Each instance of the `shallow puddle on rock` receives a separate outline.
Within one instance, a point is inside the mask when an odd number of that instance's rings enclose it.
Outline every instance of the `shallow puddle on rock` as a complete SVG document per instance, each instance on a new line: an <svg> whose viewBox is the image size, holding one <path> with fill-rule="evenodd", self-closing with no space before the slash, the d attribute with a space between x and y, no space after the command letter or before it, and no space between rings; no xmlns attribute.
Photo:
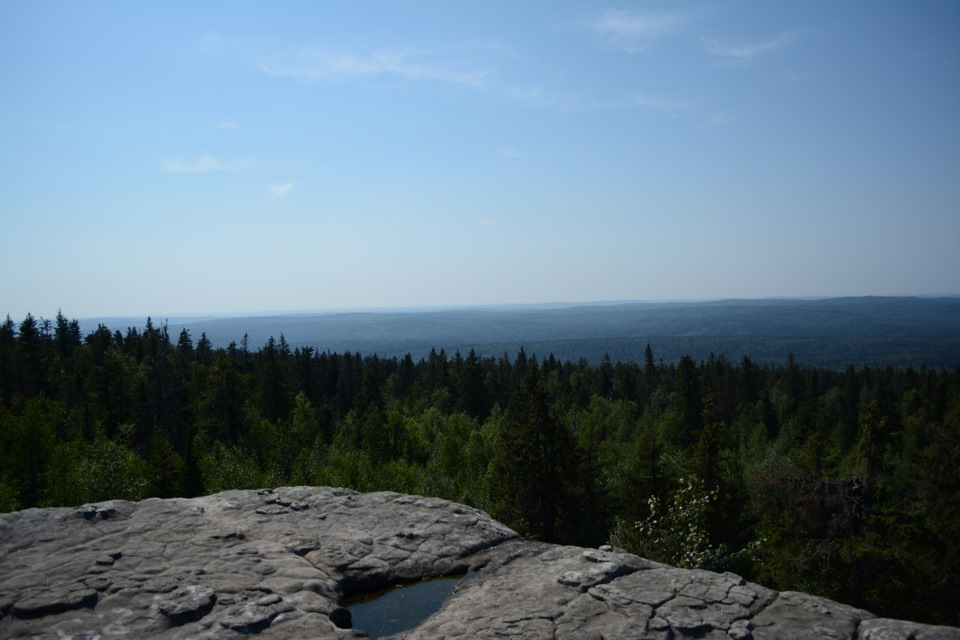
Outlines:
<svg viewBox="0 0 960 640"><path fill-rule="evenodd" d="M366 594L362 594L349 599L346 605L352 616L352 628L366 632L374 639L411 629L438 610L453 592L459 583L475 576L475 572L468 572L462 575L433 579L401 585L387 589Z"/></svg>

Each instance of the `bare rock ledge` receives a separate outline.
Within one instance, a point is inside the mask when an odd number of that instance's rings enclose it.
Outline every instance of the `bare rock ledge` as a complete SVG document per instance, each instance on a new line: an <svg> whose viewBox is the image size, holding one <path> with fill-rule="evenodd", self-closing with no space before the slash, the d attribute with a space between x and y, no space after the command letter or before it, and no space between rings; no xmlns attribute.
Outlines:
<svg viewBox="0 0 960 640"><path fill-rule="evenodd" d="M529 542L481 511L443 500L385 492L364 494L337 488L294 487L257 491L230 491L195 499L151 499L137 503L113 501L75 508L35 509L0 515L0 638L236 638L253 632L265 638L364 638L367 634L350 628L350 613L343 605L346 597L400 583L476 569L478 576L463 583L438 612L397 639L476 638L613 639L670 638L762 639L773 638L840 638L870 640L960 639L960 629L877 618L868 612L803 593L775 592L734 575L676 569L608 548L597 550Z"/></svg>

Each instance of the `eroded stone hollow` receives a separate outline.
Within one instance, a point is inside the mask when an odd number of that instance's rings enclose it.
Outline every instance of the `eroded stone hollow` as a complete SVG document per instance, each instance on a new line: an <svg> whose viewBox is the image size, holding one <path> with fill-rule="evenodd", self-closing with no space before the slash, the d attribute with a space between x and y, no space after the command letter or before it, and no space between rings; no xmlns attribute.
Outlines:
<svg viewBox="0 0 960 640"><path fill-rule="evenodd" d="M347 597L401 583L475 570L476 577L463 583L435 614L395 638L720 638L960 638L958 629L879 619L868 612L804 594L775 592L732 575L671 568L608 548L596 550L528 542L483 512L447 501L386 492L365 494L336 488L295 487L258 491L231 491L195 499L152 499L137 503L114 501L68 509L33 509L0 516L0 638L85 638L96 637L233 638L252 633L275 638L363 638L366 634L351 627L350 612L344 607Z"/></svg>
<svg viewBox="0 0 960 640"><path fill-rule="evenodd" d="M347 600L347 607L351 614L351 627L369 633L372 638L379 638L413 629L438 610L453 593L464 586L464 581L472 579L476 574L472 572L396 585L392 587L370 593L357 595Z"/></svg>

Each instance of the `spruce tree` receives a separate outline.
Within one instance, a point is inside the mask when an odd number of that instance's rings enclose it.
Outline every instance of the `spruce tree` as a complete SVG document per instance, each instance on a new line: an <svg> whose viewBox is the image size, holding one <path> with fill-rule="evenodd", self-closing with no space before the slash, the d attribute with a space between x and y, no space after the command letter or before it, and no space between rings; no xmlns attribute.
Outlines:
<svg viewBox="0 0 960 640"><path fill-rule="evenodd" d="M534 538L549 541L559 541L576 528L580 507L579 493L574 482L580 482L577 451L573 437L553 413L536 359L531 359L516 398L510 409L507 424L499 436L491 466L493 474L492 501L498 514L519 531Z"/></svg>

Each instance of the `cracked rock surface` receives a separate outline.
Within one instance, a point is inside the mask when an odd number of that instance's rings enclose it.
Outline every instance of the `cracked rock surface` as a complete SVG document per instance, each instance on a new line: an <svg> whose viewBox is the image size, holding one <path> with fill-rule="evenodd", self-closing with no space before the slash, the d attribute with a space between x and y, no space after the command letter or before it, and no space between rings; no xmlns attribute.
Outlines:
<svg viewBox="0 0 960 640"><path fill-rule="evenodd" d="M462 583L442 608L415 628L392 637L398 639L472 638L629 639L652 638L763 639L772 638L848 638L858 640L960 639L960 629L880 619L862 610L801 593L778 593L732 575L672 568L606 547L599 550L528 542L483 512L451 502L387 492L364 494L335 488L295 487L257 491L230 491L202 498L99 503L71 509L33 509L0 516L0 638L235 638L254 633L266 638L364 638L365 632L351 629L344 598L395 584L475 569L477 576Z"/></svg>
<svg viewBox="0 0 960 640"><path fill-rule="evenodd" d="M137 503L117 501L68 509L34 509L0 515L0 638L107 638L111 637L230 638L252 633L279 638L324 638L365 637L350 628L350 613L342 607L346 596L395 584L465 570L464 557L518 536L479 510L441 500L389 493L361 494L343 489L298 487L258 491L231 491L195 499L152 499Z"/></svg>
<svg viewBox="0 0 960 640"><path fill-rule="evenodd" d="M597 550L513 540L470 557L472 569L481 569L476 579L462 582L459 590L440 611L413 630L392 636L394 640L419 640L441 638L588 640L618 640L699 638L721 640L753 640L808 638L846 638L852 640L880 640L960 639L960 629L876 618L869 612L810 595L792 592L777 592L746 581L735 574L673 568L606 547Z"/></svg>

